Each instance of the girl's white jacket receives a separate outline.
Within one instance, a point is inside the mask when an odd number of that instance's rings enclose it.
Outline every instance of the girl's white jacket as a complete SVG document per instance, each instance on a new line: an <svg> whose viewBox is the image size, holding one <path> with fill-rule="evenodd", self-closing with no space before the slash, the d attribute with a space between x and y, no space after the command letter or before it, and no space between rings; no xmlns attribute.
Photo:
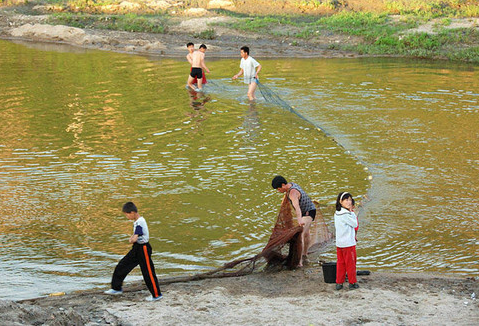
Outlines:
<svg viewBox="0 0 479 326"><path fill-rule="evenodd" d="M336 246L342 248L354 246L356 245L355 233L355 229L358 225L358 221L356 216L354 212L352 212L342 207L340 211L335 211L334 218L335 228L336 242Z"/></svg>

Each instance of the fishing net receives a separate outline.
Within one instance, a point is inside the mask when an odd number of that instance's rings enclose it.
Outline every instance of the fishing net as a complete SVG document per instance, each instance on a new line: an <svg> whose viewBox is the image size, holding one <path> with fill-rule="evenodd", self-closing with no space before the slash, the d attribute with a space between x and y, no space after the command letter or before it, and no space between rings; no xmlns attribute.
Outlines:
<svg viewBox="0 0 479 326"><path fill-rule="evenodd" d="M274 227L268 243L264 248L261 254L265 259L269 266L276 265L285 266L291 269L297 267L299 263L303 249L300 237L303 227L298 225L295 216L294 209L289 200L287 195L285 195ZM316 252L323 245L327 243L332 239L332 235L329 231L319 207L316 207L317 212L315 220L311 223L308 253ZM288 247L288 254L284 253L285 247Z"/></svg>
<svg viewBox="0 0 479 326"><path fill-rule="evenodd" d="M317 128L322 130L318 125L309 119L304 116L299 112L292 106L267 86L259 82L259 80L256 80L258 85L258 89L264 98L266 102L275 106L278 106L294 114L313 125Z"/></svg>
<svg viewBox="0 0 479 326"><path fill-rule="evenodd" d="M297 224L293 208L286 194L282 201L281 207L268 242L260 253L252 257L235 260L225 264L220 268L204 273L187 276L174 277L159 283L163 284L211 278L216 278L246 275L263 268L268 269L281 269L286 268L293 269L297 267L301 258L302 248L300 237L303 227ZM310 239L308 253L316 251L323 245L329 243L332 237L324 220L323 215L319 207L316 207L317 210L316 217L310 228Z"/></svg>

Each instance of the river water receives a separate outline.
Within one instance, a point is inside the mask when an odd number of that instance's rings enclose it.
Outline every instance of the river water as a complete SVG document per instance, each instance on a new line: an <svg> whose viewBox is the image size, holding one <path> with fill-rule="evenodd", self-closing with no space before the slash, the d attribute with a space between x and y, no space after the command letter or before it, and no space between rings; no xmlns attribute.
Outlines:
<svg viewBox="0 0 479 326"><path fill-rule="evenodd" d="M432 272L479 277L478 253L479 163L479 78L478 66L392 58L344 59L298 59L262 60L261 81L308 118L308 122L277 106L266 103L259 93L256 104L248 104L245 85L227 78L238 72L239 59L208 60L211 82L205 96L199 96L184 90L189 65L183 60L137 56L77 49L70 47L0 41L0 117L2 121L0 147L0 238L0 294L1 298L19 299L108 285L115 264L129 250L128 239L132 226L121 213L122 203L133 200L149 223L154 260L160 276L190 274L221 266L224 262L258 253L268 240L282 197L271 188L270 181L278 173L302 185L309 194L323 205L332 205L338 192L347 190L366 202L361 218L358 248L358 268L375 271ZM333 245L320 254L320 259L335 260ZM142 278L137 270L126 281ZM326 215L327 222L332 227L332 216Z"/></svg>

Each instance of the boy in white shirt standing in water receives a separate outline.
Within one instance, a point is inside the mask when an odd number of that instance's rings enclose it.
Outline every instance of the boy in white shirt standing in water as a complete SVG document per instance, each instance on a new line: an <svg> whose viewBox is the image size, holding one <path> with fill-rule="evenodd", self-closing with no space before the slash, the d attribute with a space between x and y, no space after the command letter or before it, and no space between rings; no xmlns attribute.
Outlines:
<svg viewBox="0 0 479 326"><path fill-rule="evenodd" d="M233 76L232 79L235 80L244 73L244 83L249 85L248 92L247 94L250 101L256 99L255 95L255 91L257 87L258 74L261 70L261 65L253 58L249 54L249 47L243 46L240 50L240 54L242 58L240 64L240 69L239 73Z"/></svg>

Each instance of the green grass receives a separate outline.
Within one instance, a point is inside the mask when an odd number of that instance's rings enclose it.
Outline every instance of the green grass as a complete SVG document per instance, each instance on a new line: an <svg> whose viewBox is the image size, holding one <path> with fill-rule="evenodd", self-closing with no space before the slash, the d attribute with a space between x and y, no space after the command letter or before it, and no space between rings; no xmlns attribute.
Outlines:
<svg viewBox="0 0 479 326"><path fill-rule="evenodd" d="M354 48L348 48L362 54L386 54L425 58L444 58L469 62L479 63L479 32L475 29L456 29L452 30L442 29L438 34L418 33L413 33L402 36L392 36L380 38L372 44L362 44Z"/></svg>
<svg viewBox="0 0 479 326"><path fill-rule="evenodd" d="M417 57L446 58L474 62L479 62L479 57L477 53L477 47L479 43L479 32L475 28L457 29L449 29L443 28L451 24L451 18L444 18L434 27L438 34L418 33L407 33L406 31L413 28L426 21L423 17L411 16L405 16L400 19L393 19L390 15L359 12L341 12L334 15L312 19L298 19L294 15L282 16L250 16L232 23L223 23L222 25L242 31L305 39L313 38L317 35L326 31L358 37L362 40L358 46L337 44L329 45L328 49L337 50L347 50L363 54L386 55L396 55ZM300 42L293 40L292 44L296 45Z"/></svg>
<svg viewBox="0 0 479 326"><path fill-rule="evenodd" d="M443 17L477 17L479 6L479 2L472 0L384 0L386 7L386 12L390 14L396 14L407 15L411 14L429 19Z"/></svg>
<svg viewBox="0 0 479 326"><path fill-rule="evenodd" d="M194 33L193 36L194 37L198 39L202 39L211 40L215 39L217 36L215 30L212 28L202 31L203 32Z"/></svg>
<svg viewBox="0 0 479 326"><path fill-rule="evenodd" d="M275 28L279 26L286 26L295 27L296 32L290 33L289 36L301 38L308 38L316 35L320 31L326 30L351 35L364 37L369 40L373 40L380 36L389 35L417 26L417 21L413 20L401 22L392 22L389 16L384 14L365 13L343 12L338 14L326 17L319 18L315 17L308 20L302 19L292 16L267 16L263 17L259 16L250 17L244 20L231 23L219 23L221 25L243 31L269 33Z"/></svg>
<svg viewBox="0 0 479 326"><path fill-rule="evenodd" d="M336 32L351 35L364 37L368 41L372 41L378 38L392 35L407 29L413 28L417 26L417 21L394 22L389 16L384 14L364 13L353 13L345 12L333 16L322 18L317 22L318 28L324 28Z"/></svg>
<svg viewBox="0 0 479 326"><path fill-rule="evenodd" d="M394 20L390 15L364 12L345 12L319 18L310 16L309 19L299 19L295 15L281 16L265 16L251 15L246 18L240 19L232 23L222 23L221 25L236 29L240 31L260 33L278 36L286 36L295 38L306 39L312 38L326 31L358 37L362 40L358 46L337 44L329 45L328 49L337 50L347 50L363 54L386 55L396 55L418 57L445 58L475 62L479 62L477 54L477 45L479 45L479 33L475 28L463 29L447 29L443 27L451 24L451 18L444 18L434 27L438 34L418 33L407 33L406 31L416 27L421 23L427 22L424 18L410 15ZM291 44L298 45L298 41L293 40Z"/></svg>
<svg viewBox="0 0 479 326"><path fill-rule="evenodd" d="M117 30L133 32L165 33L167 30L167 22L165 16L149 16L132 14L120 15L102 15L79 13L58 13L51 15L48 22L52 24L62 24L75 27L84 28L92 28L112 30Z"/></svg>

